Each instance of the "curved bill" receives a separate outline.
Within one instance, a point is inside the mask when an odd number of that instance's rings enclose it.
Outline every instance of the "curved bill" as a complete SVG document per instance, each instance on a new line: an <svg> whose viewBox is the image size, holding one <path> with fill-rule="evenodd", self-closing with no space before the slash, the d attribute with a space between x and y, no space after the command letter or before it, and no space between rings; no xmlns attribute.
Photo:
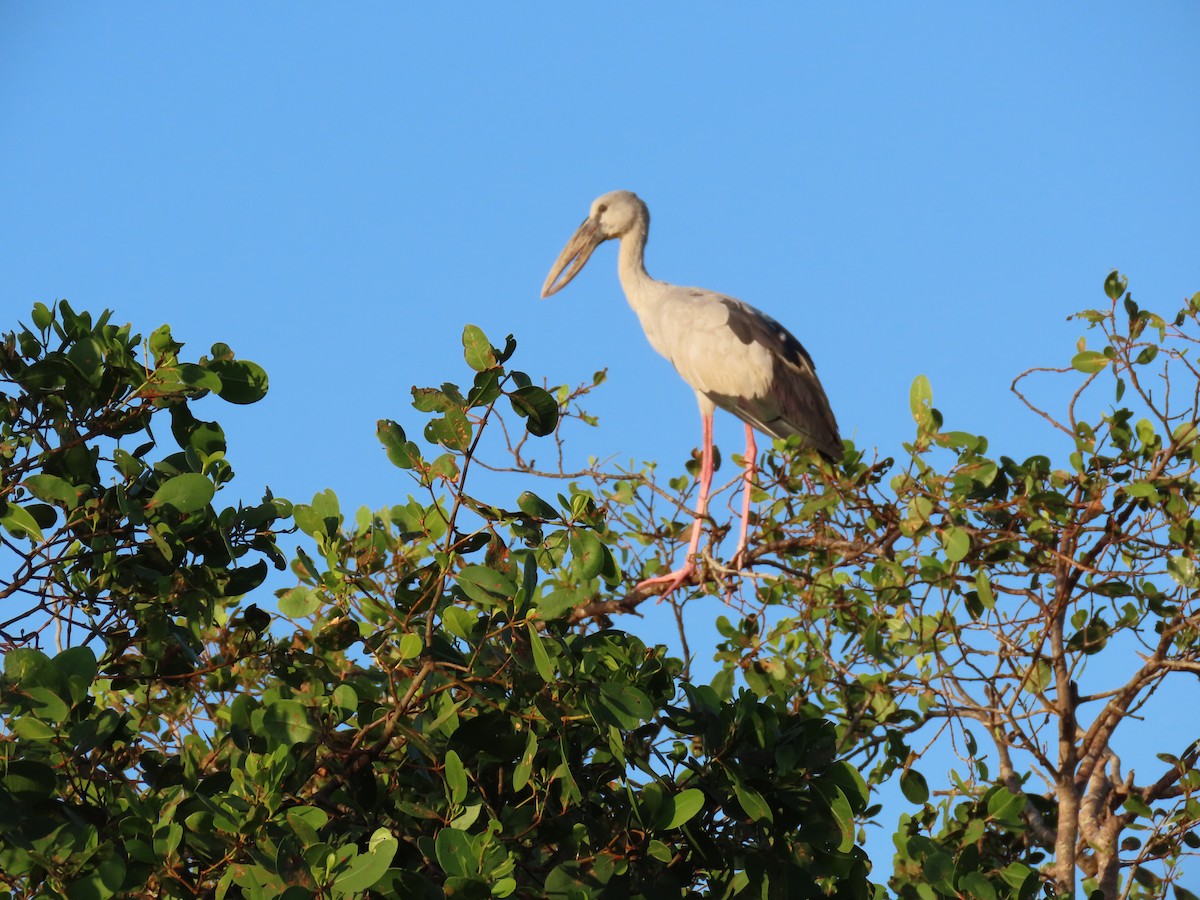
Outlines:
<svg viewBox="0 0 1200 900"><path fill-rule="evenodd" d="M595 249L603 239L599 237L596 222L589 218L585 220L568 242L554 264L543 286L541 296L546 298L557 292L573 279L584 266Z"/></svg>

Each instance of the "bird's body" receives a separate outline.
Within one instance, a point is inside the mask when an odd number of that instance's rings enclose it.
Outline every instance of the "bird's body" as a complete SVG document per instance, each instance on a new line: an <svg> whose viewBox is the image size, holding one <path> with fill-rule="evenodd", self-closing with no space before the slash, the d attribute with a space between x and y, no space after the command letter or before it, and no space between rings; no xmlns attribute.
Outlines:
<svg viewBox="0 0 1200 900"><path fill-rule="evenodd" d="M691 559L698 546L700 522L705 514L712 475L711 421L714 408L725 409L746 423L747 447L742 539L739 551L743 550L755 451L753 428L773 437L800 436L805 444L829 459L840 457L842 449L836 421L809 355L795 337L771 317L741 301L709 290L674 285L651 278L643 265L650 215L644 203L633 192L615 191L596 199L588 217L565 247L544 285L543 296L549 296L570 281L582 268L597 245L610 238L620 238L618 273L628 302L637 315L649 342L696 392L704 425L700 500L685 568L642 584L671 581L663 596L676 588L695 569Z"/></svg>
<svg viewBox="0 0 1200 900"><path fill-rule="evenodd" d="M796 339L773 320L743 302L713 292L658 283L658 288L649 289L659 295L641 309L634 305L652 346L672 363L679 374L696 392L702 413L710 413L714 407L724 409L763 433L776 438L798 435L825 456L840 455L841 446L836 423L820 386L810 357ZM672 328L665 323L687 321L687 329Z"/></svg>

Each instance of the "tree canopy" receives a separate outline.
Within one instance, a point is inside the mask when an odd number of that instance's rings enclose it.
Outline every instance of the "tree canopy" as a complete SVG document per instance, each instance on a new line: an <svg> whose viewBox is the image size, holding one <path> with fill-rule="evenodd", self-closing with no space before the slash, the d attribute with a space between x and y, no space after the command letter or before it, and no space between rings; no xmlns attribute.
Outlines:
<svg viewBox="0 0 1200 900"><path fill-rule="evenodd" d="M1018 375L1015 392L1042 378L1029 422L1046 430L1046 452L1023 460L990 455L988 438L947 428L925 377L912 382L913 439L883 458L850 444L832 465L785 441L762 458L749 548L738 570L723 557L725 523L709 522L697 575L672 597L684 659L625 630L628 615L656 597L633 586L674 559L686 542L694 470L663 479L659 466L537 467L529 447L585 440L587 395L603 382L555 388L512 367L516 345L465 327L460 382L413 388L414 422L379 421L381 449L412 480L408 498L347 515L328 489L301 504L274 497L227 505L234 459L219 423L200 418L198 402L256 403L267 394L267 373L220 343L190 362L166 325L144 338L102 316L41 304L0 346L0 648L0 883L12 896L329 897L964 897L987 900L1074 896L1190 898L1183 869L1199 845L1197 742L1161 747L1148 704L1156 692L1184 689L1200 670L1197 552L1200 373L1189 353L1200 338L1200 293L1167 317L1141 308L1115 271L1105 280L1105 304L1077 315L1085 334L1063 364ZM729 601L715 647L688 638L688 604ZM862 848L867 826L893 833L894 858L870 861ZM514 497L476 488L486 468L517 473ZM881 805L880 787L896 781L907 809ZM1133 767L1119 747L1161 750ZM931 769L932 749L947 748L952 768Z"/></svg>

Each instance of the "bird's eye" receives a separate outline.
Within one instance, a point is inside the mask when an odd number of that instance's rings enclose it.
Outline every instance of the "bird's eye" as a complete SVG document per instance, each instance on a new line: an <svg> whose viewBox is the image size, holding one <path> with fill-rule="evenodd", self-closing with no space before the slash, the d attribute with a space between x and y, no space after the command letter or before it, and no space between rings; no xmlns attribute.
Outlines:
<svg viewBox="0 0 1200 900"><path fill-rule="evenodd" d="M602 204L597 208L597 212L602 214L602 213L606 212L607 208L608 208L606 204Z"/></svg>

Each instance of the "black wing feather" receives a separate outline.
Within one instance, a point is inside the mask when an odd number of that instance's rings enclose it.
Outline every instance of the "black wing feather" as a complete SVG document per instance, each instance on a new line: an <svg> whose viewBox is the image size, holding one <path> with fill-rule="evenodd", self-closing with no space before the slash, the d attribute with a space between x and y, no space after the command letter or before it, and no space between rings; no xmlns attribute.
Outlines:
<svg viewBox="0 0 1200 900"><path fill-rule="evenodd" d="M742 302L729 298L721 298L729 310L728 327L743 344L757 343L768 349L774 362L772 384L766 396L754 398L707 394L714 403L766 434L777 438L797 434L826 458L841 458L842 446L837 423L810 356L795 336L771 317Z"/></svg>

